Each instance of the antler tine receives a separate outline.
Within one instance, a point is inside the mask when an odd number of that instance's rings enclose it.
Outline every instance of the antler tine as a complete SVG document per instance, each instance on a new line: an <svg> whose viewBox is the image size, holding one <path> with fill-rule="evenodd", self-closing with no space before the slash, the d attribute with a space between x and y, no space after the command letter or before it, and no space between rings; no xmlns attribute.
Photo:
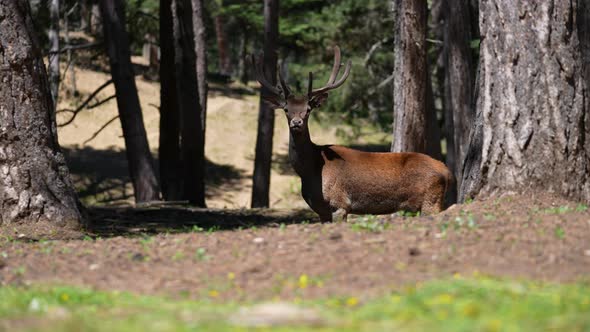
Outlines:
<svg viewBox="0 0 590 332"><path fill-rule="evenodd" d="M345 70L341 78L336 82L332 84L327 85L324 87L314 90L310 93L310 97L311 96L327 92L328 91L335 89L339 87L345 82L349 75L351 70L351 66L352 64L351 60L348 60L346 64Z"/></svg>
<svg viewBox="0 0 590 332"><path fill-rule="evenodd" d="M312 95L313 76L313 73L311 72L309 72L308 89L308 96L311 97Z"/></svg>
<svg viewBox="0 0 590 332"><path fill-rule="evenodd" d="M283 90L283 96L285 99L289 97L291 95L291 91L285 81L281 74L282 70L281 70L283 66L282 65L279 65L277 69L278 75L282 90Z"/></svg>
<svg viewBox="0 0 590 332"><path fill-rule="evenodd" d="M341 63L341 52L339 46L335 46L334 52L334 62L332 72L330 77L327 83L327 85L332 85L337 77L338 74L340 69Z"/></svg>
<svg viewBox="0 0 590 332"><path fill-rule="evenodd" d="M280 90L266 79L261 65L262 61L261 57L258 58L258 61L256 61L256 57L252 54L251 59L256 73L256 77L259 82L261 85L272 93L276 95L281 96L282 95Z"/></svg>

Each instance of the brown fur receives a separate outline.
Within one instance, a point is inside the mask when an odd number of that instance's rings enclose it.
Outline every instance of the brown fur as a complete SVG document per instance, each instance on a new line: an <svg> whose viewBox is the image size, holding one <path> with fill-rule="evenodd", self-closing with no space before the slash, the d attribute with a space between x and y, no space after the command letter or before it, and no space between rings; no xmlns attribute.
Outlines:
<svg viewBox="0 0 590 332"><path fill-rule="evenodd" d="M428 214L437 213L442 210L446 193L452 180L452 175L444 164L426 155L418 153L369 153L334 145L318 146L311 141L308 128L308 119L312 109L317 108L327 99L329 90L337 88L344 83L350 71L350 60L342 77L336 81L340 66L340 49L335 46L335 62L332 74L326 86L312 91L312 74L310 73L308 94L304 96L293 95L279 73L280 87L274 87L264 78L259 66L257 69L259 82L272 93L262 95L273 108L284 108L290 130L289 157L292 166L302 180L302 196L310 207L325 221L340 219L346 220L348 214L387 214L402 210Z"/></svg>

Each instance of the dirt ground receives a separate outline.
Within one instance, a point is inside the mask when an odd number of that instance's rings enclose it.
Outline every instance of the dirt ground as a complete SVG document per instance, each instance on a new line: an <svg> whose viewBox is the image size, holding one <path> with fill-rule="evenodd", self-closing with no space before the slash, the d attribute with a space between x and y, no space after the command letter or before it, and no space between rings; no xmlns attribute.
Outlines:
<svg viewBox="0 0 590 332"><path fill-rule="evenodd" d="M321 223L307 211L249 210L204 210L173 207L158 209L99 208L90 210L92 221L88 232L96 239L30 242L4 238L0 244L0 281L2 285L63 284L110 290L122 290L145 294L162 294L175 297L208 298L215 300L290 299L353 296L363 299L381 295L398 288L439 277L486 275L560 282L590 280L590 211L584 206L547 195L523 196L509 196L457 206L436 216L416 217L390 216L353 218L347 223Z"/></svg>

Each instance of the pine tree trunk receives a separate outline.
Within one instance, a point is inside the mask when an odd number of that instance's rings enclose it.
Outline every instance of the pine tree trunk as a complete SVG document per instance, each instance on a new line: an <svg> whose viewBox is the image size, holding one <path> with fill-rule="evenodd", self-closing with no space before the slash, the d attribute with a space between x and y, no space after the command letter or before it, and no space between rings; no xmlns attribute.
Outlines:
<svg viewBox="0 0 590 332"><path fill-rule="evenodd" d="M473 55L470 47L471 35L471 21L469 4L462 0L446 0L444 37L445 53L445 97L449 138L447 146L447 153L450 159L447 165L455 176L458 188L462 177L462 164L468 149L470 131L474 120L475 114L473 99L474 78L472 61Z"/></svg>
<svg viewBox="0 0 590 332"><path fill-rule="evenodd" d="M11 233L16 230L34 238L57 235L66 230L76 230L80 228L82 220L79 205L65 160L58 144L55 116L51 95L39 45L34 35L33 23L30 14L29 2L25 0L0 0L0 78L0 158L0 227Z"/></svg>
<svg viewBox="0 0 590 332"><path fill-rule="evenodd" d="M148 143L140 104L137 91L130 53L128 36L125 26L124 10L122 0L100 0L101 12L103 23L105 42L110 62L111 72L115 87L117 103L125 142L129 170L133 184L136 202L159 200L159 187L153 164L153 160Z"/></svg>
<svg viewBox="0 0 590 332"><path fill-rule="evenodd" d="M56 107L58 98L60 78L60 71L59 62L60 58L59 47L60 49L59 40L59 20L60 4L59 0L51 0L49 11L50 15L50 25L48 33L48 37L50 45L49 60L48 66L51 95L53 102L53 107Z"/></svg>
<svg viewBox="0 0 590 332"><path fill-rule="evenodd" d="M252 208L269 207L269 202L270 177L275 113L263 100L262 95L269 93L265 88L262 88L260 101L258 123L252 193ZM264 39L264 72L266 77L272 80L272 84L276 84L276 75L277 57L276 53L278 36L278 18L279 0L264 0L264 9L265 30Z"/></svg>
<svg viewBox="0 0 590 332"><path fill-rule="evenodd" d="M428 74L426 37L427 21L427 5L425 1L417 0L394 0L394 7L396 27L394 46L395 59L394 64L394 121L393 140L391 151L395 152L410 151L426 153L436 158L440 158L440 142L435 138L440 137L432 104L430 83Z"/></svg>
<svg viewBox="0 0 590 332"><path fill-rule="evenodd" d="M204 166L204 150L201 119L201 105L199 101L199 90L197 76L197 68L193 30L191 0L172 0L173 25L176 78L176 83L178 94L180 120L181 142L180 146L183 178L183 198L191 203L201 207L205 207Z"/></svg>
<svg viewBox="0 0 590 332"><path fill-rule="evenodd" d="M84 31L85 32L89 32L90 23L90 7L89 0L80 0L79 4L80 6L80 11L79 9L80 17L80 30Z"/></svg>
<svg viewBox="0 0 590 332"><path fill-rule="evenodd" d="M206 122L208 85L206 77L207 73L207 58L206 37L205 22L204 24L203 0L192 0L193 18L194 38L196 61L197 82L199 91L199 100L201 107L201 115L200 113L201 122L202 144L205 145Z"/></svg>
<svg viewBox="0 0 590 332"><path fill-rule="evenodd" d="M163 198L169 201L176 201L182 199L182 180L180 154L180 141L178 93L176 84L173 24L173 19L171 5L172 0L161 0L160 5L160 50L161 54L160 61L160 127L159 150L160 179Z"/></svg>
<svg viewBox="0 0 590 332"><path fill-rule="evenodd" d="M219 69L221 74L227 75L231 75L231 62L229 56L228 48L227 43L227 38L225 28L225 18L221 15L217 15L214 19L215 29L218 49Z"/></svg>
<svg viewBox="0 0 590 332"><path fill-rule="evenodd" d="M509 0L481 0L480 5L480 26L481 36L479 85L476 120L465 164L463 180L460 193L461 199L477 196L484 196L507 191L524 192L530 190L544 190L581 200L590 201L590 127L588 87L583 72L583 60L581 52L587 45L587 41L579 41L577 24L580 8L577 1L514 2Z"/></svg>

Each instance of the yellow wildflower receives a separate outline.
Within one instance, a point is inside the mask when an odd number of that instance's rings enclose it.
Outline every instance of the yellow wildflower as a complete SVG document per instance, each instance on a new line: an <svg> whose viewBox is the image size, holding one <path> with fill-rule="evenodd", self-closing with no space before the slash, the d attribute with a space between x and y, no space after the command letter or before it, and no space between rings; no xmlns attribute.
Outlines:
<svg viewBox="0 0 590 332"><path fill-rule="evenodd" d="M354 307L354 306L358 305L358 299L354 297L351 297L346 300L346 305L350 307Z"/></svg>
<svg viewBox="0 0 590 332"><path fill-rule="evenodd" d="M210 297L215 298L219 296L219 292L215 290L210 290L209 293L208 293Z"/></svg>
<svg viewBox="0 0 590 332"><path fill-rule="evenodd" d="M235 274L233 272L229 272L227 275L227 278L230 280L234 280L235 278Z"/></svg>
<svg viewBox="0 0 590 332"><path fill-rule="evenodd" d="M307 287L309 279L307 275L306 274L302 274L299 278L299 286L301 289L305 289Z"/></svg>
<svg viewBox="0 0 590 332"><path fill-rule="evenodd" d="M69 300L69 295L65 293L62 293L60 297L62 301L64 301L65 302Z"/></svg>

